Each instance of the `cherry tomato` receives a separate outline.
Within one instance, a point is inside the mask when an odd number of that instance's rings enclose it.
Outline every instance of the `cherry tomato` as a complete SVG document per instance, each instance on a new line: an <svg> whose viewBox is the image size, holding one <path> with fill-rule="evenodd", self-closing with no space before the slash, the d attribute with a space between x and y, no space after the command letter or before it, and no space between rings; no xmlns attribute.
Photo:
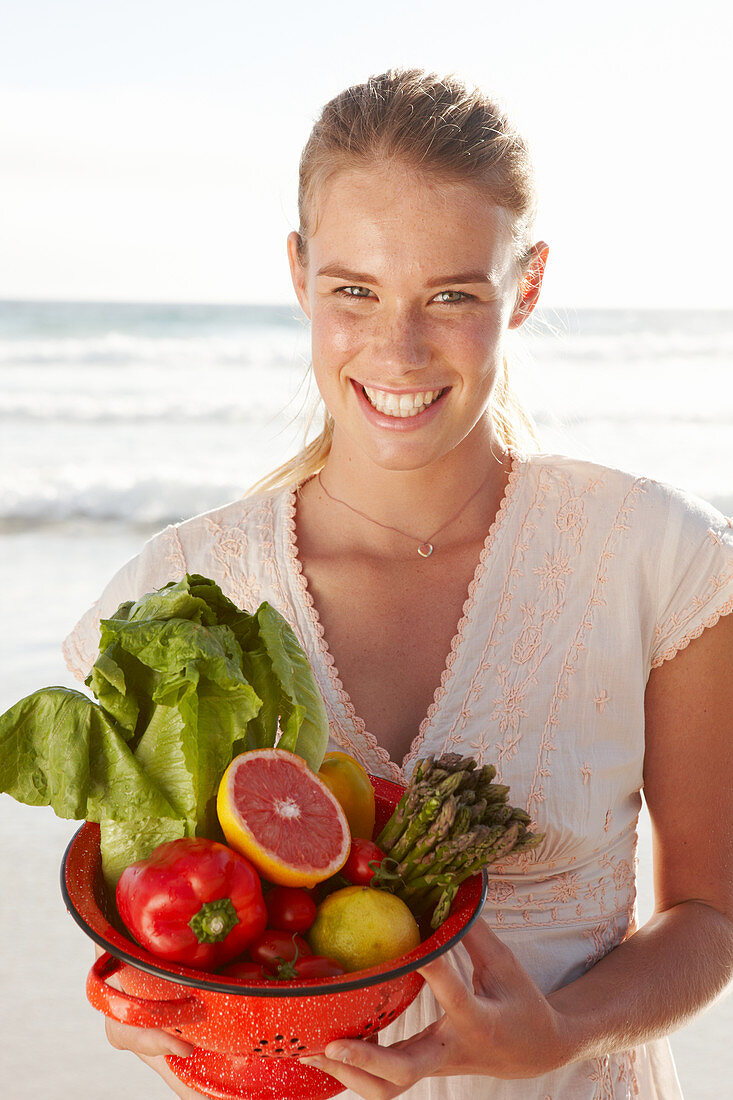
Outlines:
<svg viewBox="0 0 733 1100"><path fill-rule="evenodd" d="M339 872L349 883L356 885L369 885L374 874L377 865L381 864L384 859L384 854L378 846L371 841L353 837L350 852L346 862Z"/></svg>
<svg viewBox="0 0 733 1100"><path fill-rule="evenodd" d="M316 914L316 904L311 895L305 889L285 886L276 886L266 894L265 899L268 915L268 928L291 932L301 932L307 930L313 924Z"/></svg>
<svg viewBox="0 0 733 1100"><path fill-rule="evenodd" d="M325 956L307 955L296 959L292 962L287 962L278 966L277 977L282 980L301 978L331 977L346 973L345 968L335 960Z"/></svg>
<svg viewBox="0 0 733 1100"><path fill-rule="evenodd" d="M256 963L245 960L239 960L222 968L217 972L222 976L231 977L245 981L258 980L262 980L267 976L262 966Z"/></svg>
<svg viewBox="0 0 733 1100"><path fill-rule="evenodd" d="M291 962L303 955L311 955L312 951L304 939L299 934L275 930L266 930L249 945L249 954L252 960L260 965L269 973L275 973L280 962Z"/></svg>

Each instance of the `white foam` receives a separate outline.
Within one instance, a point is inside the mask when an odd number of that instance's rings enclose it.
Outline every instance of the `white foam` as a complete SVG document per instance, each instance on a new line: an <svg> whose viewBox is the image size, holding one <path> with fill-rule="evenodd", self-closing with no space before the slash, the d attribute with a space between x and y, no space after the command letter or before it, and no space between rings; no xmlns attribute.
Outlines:
<svg viewBox="0 0 733 1100"><path fill-rule="evenodd" d="M216 504L242 489L298 449L302 432L284 430L306 401L307 332L281 312L239 311L210 307L141 307L25 304L24 311L0 304L0 523L64 522L77 517L134 523L163 522ZM733 427L733 390L728 381L733 345L733 315L609 313L597 311L556 318L566 331L538 328L516 335L508 349L518 391L537 419L545 449L565 449L677 483L717 502L729 502L730 439Z"/></svg>

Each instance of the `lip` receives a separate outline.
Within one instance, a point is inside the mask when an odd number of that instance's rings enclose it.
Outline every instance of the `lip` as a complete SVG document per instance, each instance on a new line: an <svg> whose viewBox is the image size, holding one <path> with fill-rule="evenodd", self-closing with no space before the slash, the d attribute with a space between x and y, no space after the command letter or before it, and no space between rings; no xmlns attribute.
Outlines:
<svg viewBox="0 0 733 1100"><path fill-rule="evenodd" d="M378 411L367 398L363 391L363 384L351 378L351 383L361 407L369 421L377 426L394 431L414 431L429 424L440 412L440 408L444 399L450 391L450 387L444 387L444 392L423 411L412 417L392 417ZM395 390L369 386L383 392L394 393L400 395L408 395L427 391L429 387Z"/></svg>
<svg viewBox="0 0 733 1100"><path fill-rule="evenodd" d="M417 393L423 393L447 389L448 387L438 385L407 388L393 388L380 385L374 385L368 382L352 379L353 383L358 386L370 389L378 390L379 392L395 394L399 396L404 395L413 395Z"/></svg>

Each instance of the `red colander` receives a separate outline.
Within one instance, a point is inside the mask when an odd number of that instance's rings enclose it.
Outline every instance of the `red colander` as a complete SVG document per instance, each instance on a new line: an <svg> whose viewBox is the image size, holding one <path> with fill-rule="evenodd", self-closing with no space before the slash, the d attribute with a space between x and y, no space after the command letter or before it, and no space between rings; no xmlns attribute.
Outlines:
<svg viewBox="0 0 733 1100"><path fill-rule="evenodd" d="M324 1100L345 1090L334 1077L300 1062L299 1057L322 1052L328 1043L339 1038L367 1038L393 1022L417 996L424 982L417 969L456 945L481 912L486 892L486 874L476 875L461 885L445 923L410 953L376 967L336 977L272 982L238 981L167 963L152 955L119 930L119 921L102 880L99 825L86 822L73 837L62 862L61 883L66 906L83 931L104 950L87 975L87 997L95 1008L118 1021L138 1026L161 1028L192 1043L196 1050L187 1058L168 1056L170 1068L186 1085L216 1100ZM389 817L405 788L373 776L378 831ZM122 989L107 983L114 976Z"/></svg>

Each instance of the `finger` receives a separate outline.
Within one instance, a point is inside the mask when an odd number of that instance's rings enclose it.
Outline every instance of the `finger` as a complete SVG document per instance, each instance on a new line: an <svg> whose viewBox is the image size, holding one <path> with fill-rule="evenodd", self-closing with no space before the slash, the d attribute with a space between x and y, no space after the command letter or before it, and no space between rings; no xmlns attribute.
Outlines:
<svg viewBox="0 0 733 1100"><path fill-rule="evenodd" d="M473 996L473 992L445 955L418 969L418 971L426 980L436 999L447 1015L459 1015L466 1011L469 1003Z"/></svg>
<svg viewBox="0 0 733 1100"><path fill-rule="evenodd" d="M329 1058L324 1054L304 1057L300 1061L327 1073L349 1089L365 1100L391 1100L399 1095L405 1089L377 1077L347 1063Z"/></svg>
<svg viewBox="0 0 733 1100"><path fill-rule="evenodd" d="M511 949L494 933L485 921L479 920L465 935L463 942L473 965L473 986L476 993L485 998L500 1000L509 991L518 989L534 983Z"/></svg>
<svg viewBox="0 0 733 1100"><path fill-rule="evenodd" d="M128 1050L141 1055L153 1056L173 1054L185 1058L193 1052L194 1046L183 1039L170 1035L161 1029L135 1027L107 1018L105 1024L107 1038L112 1046L120 1050Z"/></svg>
<svg viewBox="0 0 733 1100"><path fill-rule="evenodd" d="M405 1087L421 1077L432 1075L440 1066L440 1045L430 1036L413 1036L412 1042L403 1046L375 1046L356 1041L339 1040L328 1045L325 1052L327 1057L356 1067L375 1076Z"/></svg>
<svg viewBox="0 0 733 1100"><path fill-rule="evenodd" d="M484 919L478 918L461 940L475 968L483 969L499 965L507 959L511 954L510 950L493 931Z"/></svg>

